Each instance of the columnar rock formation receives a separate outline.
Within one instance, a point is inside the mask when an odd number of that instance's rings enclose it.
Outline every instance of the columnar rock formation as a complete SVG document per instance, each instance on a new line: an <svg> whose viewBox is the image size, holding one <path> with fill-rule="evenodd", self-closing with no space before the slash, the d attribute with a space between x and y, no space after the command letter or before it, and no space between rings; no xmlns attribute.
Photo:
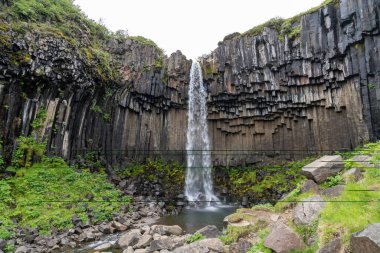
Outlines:
<svg viewBox="0 0 380 253"><path fill-rule="evenodd" d="M338 6L329 5L302 17L300 35L294 39L279 36L275 30L265 28L262 34L257 36L242 35L220 42L218 48L201 60L204 71L204 77L209 89L209 126L213 148L240 150L323 150L350 148L380 136L380 3L376 0L341 0ZM178 51L168 57L162 56L157 48L131 39L109 41L107 47L110 53L117 61L123 78L122 82L106 81L96 74L96 66L89 65L86 56L80 53L64 38L31 30L22 35L3 20L0 32L2 44L12 51L12 55L1 49L0 56L0 135L3 142L5 159L10 160L16 137L30 132L30 124L42 106L48 111L42 134L48 145L48 152L73 160L79 155L84 155L91 150L95 150L102 160L114 165L123 165L131 157L143 158L154 153L170 158L183 161L186 141L187 94L191 62ZM214 155L215 162L232 164L230 157ZM164 152L168 150L180 150L174 153Z"/></svg>

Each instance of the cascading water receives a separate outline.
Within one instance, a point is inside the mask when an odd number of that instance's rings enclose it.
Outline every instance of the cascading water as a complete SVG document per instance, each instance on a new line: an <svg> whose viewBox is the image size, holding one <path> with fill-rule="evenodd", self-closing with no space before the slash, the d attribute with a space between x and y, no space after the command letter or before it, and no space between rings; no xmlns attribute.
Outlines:
<svg viewBox="0 0 380 253"><path fill-rule="evenodd" d="M218 201L218 199L213 192L213 183L211 170L212 164L210 149L210 143L208 134L207 115L207 107L206 103L207 95L203 82L202 73L200 65L197 61L193 61L190 74L189 100L188 107L188 118L187 141L186 149L187 151L187 169L185 183L185 195L189 201L196 201L203 200L210 203L212 201Z"/></svg>

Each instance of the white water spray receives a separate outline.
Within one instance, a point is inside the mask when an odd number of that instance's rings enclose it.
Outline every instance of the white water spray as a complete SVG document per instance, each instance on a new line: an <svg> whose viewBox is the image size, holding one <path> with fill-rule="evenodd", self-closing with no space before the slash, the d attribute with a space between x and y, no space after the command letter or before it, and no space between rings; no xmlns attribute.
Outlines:
<svg viewBox="0 0 380 253"><path fill-rule="evenodd" d="M187 166L185 190L185 194L189 201L218 201L218 199L213 192L213 185L211 169L212 165L209 136L208 136L207 113L207 104L206 106L207 94L203 82L202 73L200 65L197 61L193 61L190 74L189 100L188 105L188 118L187 141L186 147L187 153Z"/></svg>

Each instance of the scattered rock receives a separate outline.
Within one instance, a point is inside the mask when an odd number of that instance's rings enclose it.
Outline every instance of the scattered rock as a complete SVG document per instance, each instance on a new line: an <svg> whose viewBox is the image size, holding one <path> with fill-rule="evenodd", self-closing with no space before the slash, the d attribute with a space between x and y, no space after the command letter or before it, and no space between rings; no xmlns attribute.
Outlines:
<svg viewBox="0 0 380 253"><path fill-rule="evenodd" d="M306 246L304 244L298 235L290 228L286 225L280 221L279 221L275 223L271 229L270 233L266 239L265 240L264 245L278 253L284 253L289 251L293 249L302 249Z"/></svg>
<svg viewBox="0 0 380 253"><path fill-rule="evenodd" d="M224 246L221 240L217 238L208 238L210 239L205 239L198 241L192 243L175 249L172 253L203 253L212 252L223 253L224 251Z"/></svg>
<svg viewBox="0 0 380 253"><path fill-rule="evenodd" d="M111 224L112 227L114 228L118 231L123 231L127 230L128 227L125 225L119 222L115 221L114 220Z"/></svg>
<svg viewBox="0 0 380 253"><path fill-rule="evenodd" d="M337 238L325 245L321 248L319 249L317 253L337 253L341 252L342 248L342 242L340 238Z"/></svg>
<svg viewBox="0 0 380 253"><path fill-rule="evenodd" d="M162 238L164 239L160 239L151 241L150 246L148 251L151 252L163 250L170 250L174 248L174 243L172 238Z"/></svg>
<svg viewBox="0 0 380 253"><path fill-rule="evenodd" d="M374 167L374 166L371 162L371 156L365 155L356 155L350 159L350 161L354 162L361 166L366 167Z"/></svg>
<svg viewBox="0 0 380 253"><path fill-rule="evenodd" d="M150 232L151 234L155 234L156 233L162 235L173 235L180 236L182 233L182 228L177 225L172 226L158 225L153 225Z"/></svg>
<svg viewBox="0 0 380 253"><path fill-rule="evenodd" d="M375 223L368 226L363 230L356 233L352 234L350 239L353 253L369 253L380 252L380 223Z"/></svg>
<svg viewBox="0 0 380 253"><path fill-rule="evenodd" d="M310 179L306 181L301 187L301 193L309 192L310 191L314 191L312 192L317 193L319 192L319 188L317 184L312 180L311 181Z"/></svg>
<svg viewBox="0 0 380 253"><path fill-rule="evenodd" d="M359 169L355 168L352 168L344 173L343 176L344 180L346 183L351 182L356 182L362 179L363 177L363 176Z"/></svg>
<svg viewBox="0 0 380 253"><path fill-rule="evenodd" d="M306 199L304 199L304 202L298 203L294 210L293 211L293 215L294 223L297 225L307 225L311 224L312 221L317 218L322 209L324 208L326 204L325 204L323 199L320 195L316 195Z"/></svg>
<svg viewBox="0 0 380 253"><path fill-rule="evenodd" d="M336 185L338 186L334 186L330 188L328 188L322 191L322 195L324 195L330 198L340 196L342 193L344 189L344 186L342 185Z"/></svg>
<svg viewBox="0 0 380 253"><path fill-rule="evenodd" d="M322 158L318 159L302 168L302 174L303 174L309 179L313 179L316 183L320 183L326 180L328 177L336 175L339 172L344 168L344 163L341 156L339 155L335 155L331 156L323 156Z"/></svg>
<svg viewBox="0 0 380 253"><path fill-rule="evenodd" d="M136 229L134 229L124 234L117 240L116 245L121 248L123 249L128 247L129 246L133 246L138 243L139 239L141 236L140 231Z"/></svg>
<svg viewBox="0 0 380 253"><path fill-rule="evenodd" d="M220 236L221 234L221 233L215 225L208 225L202 228L195 232L201 234L207 238L216 238Z"/></svg>

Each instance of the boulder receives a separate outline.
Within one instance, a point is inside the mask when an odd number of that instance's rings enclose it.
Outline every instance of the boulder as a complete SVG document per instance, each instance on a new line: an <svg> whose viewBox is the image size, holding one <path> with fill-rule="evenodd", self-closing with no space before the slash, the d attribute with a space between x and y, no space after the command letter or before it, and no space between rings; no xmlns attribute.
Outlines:
<svg viewBox="0 0 380 253"><path fill-rule="evenodd" d="M342 242L340 238L337 238L323 246L323 247L319 249L317 253L340 253L342 249Z"/></svg>
<svg viewBox="0 0 380 253"><path fill-rule="evenodd" d="M130 246L128 248L123 251L123 253L134 253L134 249Z"/></svg>
<svg viewBox="0 0 380 253"><path fill-rule="evenodd" d="M173 253L201 253L214 252L223 253L224 251L224 246L221 240L217 238L208 238L210 239L205 239L188 244L178 248L174 249Z"/></svg>
<svg viewBox="0 0 380 253"><path fill-rule="evenodd" d="M137 249L140 248L144 248L149 246L151 241L153 240L152 235L146 234L145 234L141 236L138 242L133 248Z"/></svg>
<svg viewBox="0 0 380 253"><path fill-rule="evenodd" d="M369 253L380 252L380 223L375 223L368 226L363 230L356 233L352 234L350 240L353 253Z"/></svg>
<svg viewBox="0 0 380 253"><path fill-rule="evenodd" d="M94 248L95 251L104 251L109 249L112 248L112 244L107 242L107 243L102 244Z"/></svg>
<svg viewBox="0 0 380 253"><path fill-rule="evenodd" d="M299 236L290 228L282 222L278 220L273 226L267 238L266 238L264 243L265 247L269 248L273 250L278 253L284 253L294 249L300 249L302 250L305 246L303 242Z"/></svg>
<svg viewBox="0 0 380 253"><path fill-rule="evenodd" d="M293 212L293 216L294 222L297 225L308 225L312 223L312 221L316 219L321 211L325 206L326 204L322 201L324 201L322 197L320 195L316 195L309 198L303 200L303 202L298 203Z"/></svg>
<svg viewBox="0 0 380 253"><path fill-rule="evenodd" d="M162 235L173 235L180 236L182 233L182 228L177 225L172 226L158 225L153 225L150 232L151 234L155 234L156 233Z"/></svg>
<svg viewBox="0 0 380 253"><path fill-rule="evenodd" d="M349 160L356 163L361 167L374 167L374 166L371 162L371 158L373 157L366 155L356 155Z"/></svg>
<svg viewBox="0 0 380 253"><path fill-rule="evenodd" d="M326 180L328 177L336 175L339 172L344 168L344 163L341 156L339 155L334 155L332 156L323 156L322 158L318 159L302 168L302 174L303 174L309 179L313 180L317 183L320 183Z"/></svg>
<svg viewBox="0 0 380 253"><path fill-rule="evenodd" d="M128 247L129 246L133 246L138 243L139 239L141 236L141 234L139 230L135 229L124 234L117 240L116 245L121 248L123 249Z"/></svg>
<svg viewBox="0 0 380 253"><path fill-rule="evenodd" d="M17 248L15 252L16 253L29 253L30 252L30 248L29 250L26 246L21 246Z"/></svg>
<svg viewBox="0 0 380 253"><path fill-rule="evenodd" d="M112 227L114 228L118 231L123 231L127 230L128 227L125 225L119 222L115 221L114 220L111 224Z"/></svg>
<svg viewBox="0 0 380 253"><path fill-rule="evenodd" d="M344 186L342 185L336 185L338 186L334 186L330 188L325 189L322 191L322 195L327 196L329 198L336 197L341 195L344 189Z"/></svg>
<svg viewBox="0 0 380 253"><path fill-rule="evenodd" d="M172 250L174 247L174 242L172 238L164 238L162 239L154 240L150 242L150 244L148 252L152 252L164 250Z"/></svg>
<svg viewBox="0 0 380 253"><path fill-rule="evenodd" d="M252 243L248 241L243 239L239 239L238 242L231 244L229 248L229 252L238 253L244 253L248 252L251 247L252 247Z"/></svg>
<svg viewBox="0 0 380 253"><path fill-rule="evenodd" d="M148 251L145 249L137 249L133 252L136 253L145 253Z"/></svg>
<svg viewBox="0 0 380 253"><path fill-rule="evenodd" d="M306 181L301 187L301 193L309 192L310 191L314 191L312 192L317 193L319 192L319 188L317 184L312 180L311 181L310 179Z"/></svg>
<svg viewBox="0 0 380 253"><path fill-rule="evenodd" d="M351 182L356 182L362 179L363 177L363 176L360 170L356 168L352 168L344 173L343 176L344 180L346 183Z"/></svg>
<svg viewBox="0 0 380 253"><path fill-rule="evenodd" d="M216 238L220 236L221 234L221 233L215 225L208 225L202 228L195 232L201 234L207 238Z"/></svg>

